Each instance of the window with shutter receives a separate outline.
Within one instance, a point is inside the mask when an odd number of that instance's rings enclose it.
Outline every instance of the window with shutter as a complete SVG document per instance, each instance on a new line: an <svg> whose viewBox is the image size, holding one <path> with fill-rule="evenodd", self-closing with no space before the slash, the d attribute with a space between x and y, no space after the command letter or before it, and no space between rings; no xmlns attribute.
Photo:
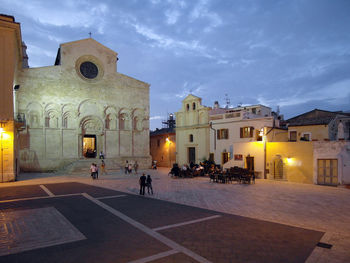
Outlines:
<svg viewBox="0 0 350 263"><path fill-rule="evenodd" d="M241 127L240 130L240 138L252 138L254 134L254 127Z"/></svg>
<svg viewBox="0 0 350 263"><path fill-rule="evenodd" d="M218 140L223 139L228 139L228 129L220 129L218 130L217 131L217 138Z"/></svg>

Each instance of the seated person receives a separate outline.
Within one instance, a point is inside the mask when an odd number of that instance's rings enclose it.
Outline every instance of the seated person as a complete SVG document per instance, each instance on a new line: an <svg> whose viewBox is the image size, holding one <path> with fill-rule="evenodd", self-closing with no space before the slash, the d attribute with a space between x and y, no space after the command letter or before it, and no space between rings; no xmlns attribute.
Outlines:
<svg viewBox="0 0 350 263"><path fill-rule="evenodd" d="M171 168L171 173L175 176L179 176L180 168L179 168L177 163L174 163L172 169Z"/></svg>

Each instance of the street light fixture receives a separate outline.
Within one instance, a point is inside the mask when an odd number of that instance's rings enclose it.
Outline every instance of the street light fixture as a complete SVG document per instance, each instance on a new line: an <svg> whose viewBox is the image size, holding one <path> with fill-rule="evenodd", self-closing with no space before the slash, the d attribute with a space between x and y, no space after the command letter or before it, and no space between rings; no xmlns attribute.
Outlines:
<svg viewBox="0 0 350 263"><path fill-rule="evenodd" d="M3 179L3 133L5 132L3 126L2 128L3 123L1 123L0 131L1 137L1 182L5 181Z"/></svg>

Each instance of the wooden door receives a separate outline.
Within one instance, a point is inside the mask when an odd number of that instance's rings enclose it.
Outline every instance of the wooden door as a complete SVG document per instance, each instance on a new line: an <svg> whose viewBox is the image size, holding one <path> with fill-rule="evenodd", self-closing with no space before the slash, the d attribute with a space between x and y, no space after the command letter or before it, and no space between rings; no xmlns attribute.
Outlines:
<svg viewBox="0 0 350 263"><path fill-rule="evenodd" d="M318 159L317 161L318 171L317 178L317 182L318 184L327 185L334 185L334 186L338 185L338 160L336 159Z"/></svg>

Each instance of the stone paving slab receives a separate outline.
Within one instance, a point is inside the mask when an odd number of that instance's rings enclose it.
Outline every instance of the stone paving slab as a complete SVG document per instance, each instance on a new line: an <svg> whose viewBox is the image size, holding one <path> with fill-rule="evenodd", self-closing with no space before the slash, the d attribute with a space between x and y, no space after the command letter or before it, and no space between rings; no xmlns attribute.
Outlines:
<svg viewBox="0 0 350 263"><path fill-rule="evenodd" d="M72 223L87 239L85 240L37 249L0 257L0 262L22 262L26 263L37 262L82 262L86 263L99 262L111 262L115 263L120 262L126 262L150 256L159 253L170 250L170 248L146 234L133 227L124 221L112 215L100 207L96 205L82 196L64 197L32 200L6 203L0 203L0 212L6 214L7 210L12 212L19 211L30 208L54 207Z"/></svg>
<svg viewBox="0 0 350 263"><path fill-rule="evenodd" d="M121 195L125 194L125 193L96 186L92 186L87 184L72 182L68 182L70 183L65 183L45 184L45 186L55 195L73 194L78 193L86 193L94 197L100 197L116 195Z"/></svg>
<svg viewBox="0 0 350 263"><path fill-rule="evenodd" d="M238 216L228 215L224 215L215 219L202 222L192 225L187 225L159 231L160 233L208 259L213 262L271 262L269 263L278 262L291 263L304 262L308 257L319 241L324 233L316 231L294 227L253 219Z"/></svg>
<svg viewBox="0 0 350 263"><path fill-rule="evenodd" d="M175 203L132 195L129 196L103 200L101 201L106 204L149 227L154 228L198 219L220 214L213 211Z"/></svg>
<svg viewBox="0 0 350 263"><path fill-rule="evenodd" d="M42 208L20 210L8 211L9 212L0 211L0 256L17 253L29 250L77 241L85 239L85 236L80 233L66 218L53 207L46 207Z"/></svg>
<svg viewBox="0 0 350 263"><path fill-rule="evenodd" d="M47 196L47 194L41 189L39 185L29 185L25 186L16 186L12 187L0 188L0 201L7 200L17 199L22 198L29 198L34 197Z"/></svg>

